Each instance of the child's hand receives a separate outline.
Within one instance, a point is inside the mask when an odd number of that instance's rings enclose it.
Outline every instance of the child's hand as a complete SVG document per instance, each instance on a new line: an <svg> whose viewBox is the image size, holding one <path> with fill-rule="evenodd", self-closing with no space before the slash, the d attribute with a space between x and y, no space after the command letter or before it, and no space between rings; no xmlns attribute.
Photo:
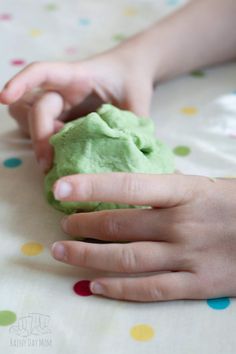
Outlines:
<svg viewBox="0 0 236 354"><path fill-rule="evenodd" d="M139 115L148 116L153 83L164 81L173 77L207 65L219 63L225 60L235 59L236 51L235 20L236 2L232 0L209 0L205 1L191 1L174 13L161 20L157 24L138 34L111 50L87 60L75 63L32 63L9 81L0 95L0 103L11 104L10 111L20 124L24 131L28 131L28 118L36 155L45 171L50 167L52 159L52 149L48 142L49 137L63 125L62 121L73 119L88 112L94 110L103 102L110 102L121 108L133 111ZM43 89L36 95L30 91L36 88ZM188 49L183 56L183 47ZM90 99L94 100L92 106Z"/></svg>
<svg viewBox="0 0 236 354"><path fill-rule="evenodd" d="M236 295L236 180L219 179L215 180L205 177L177 175L156 175L113 173L109 174L85 175L77 175L64 177L57 181L54 187L54 194L57 199L65 201L92 201L115 202L140 205L152 205L152 209L136 209L104 211L76 214L66 217L63 221L63 229L72 236L92 237L110 241L123 241L128 240L132 243L116 244L92 244L75 241L69 241L57 242L52 251L55 258L70 264L112 272L124 273L123 277L110 277L97 279L91 283L91 291L112 298L142 301L154 301L178 299L197 299ZM134 273L136 277L124 277L125 273ZM153 275L142 274L148 272L153 272ZM96 289L95 285L99 283L101 287ZM165 272L159 275L154 272ZM62 251L64 245L64 256Z"/></svg>
<svg viewBox="0 0 236 354"><path fill-rule="evenodd" d="M94 111L103 102L110 102L121 108L133 111L139 115L148 116L152 89L152 77L144 63L134 59L130 52L127 56L127 44L116 48L111 51L85 61L69 63L53 63L43 62L30 64L7 83L0 95L0 103L10 104L10 112L26 133L30 131L37 158L44 170L50 169L53 151L48 141L50 136L63 126L63 121L74 119L81 115Z"/></svg>

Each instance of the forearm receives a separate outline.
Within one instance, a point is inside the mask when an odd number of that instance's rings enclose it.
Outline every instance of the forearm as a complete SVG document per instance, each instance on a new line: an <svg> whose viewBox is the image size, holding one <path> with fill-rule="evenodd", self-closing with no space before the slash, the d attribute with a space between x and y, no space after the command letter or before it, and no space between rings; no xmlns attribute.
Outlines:
<svg viewBox="0 0 236 354"><path fill-rule="evenodd" d="M236 58L236 0L194 0L171 15L165 18L158 23L147 30L137 35L132 39L137 56L139 53L143 58L143 52L146 56L144 62L152 71L152 75L155 81L162 81L187 72L206 66L216 64ZM128 47L130 43L123 44Z"/></svg>

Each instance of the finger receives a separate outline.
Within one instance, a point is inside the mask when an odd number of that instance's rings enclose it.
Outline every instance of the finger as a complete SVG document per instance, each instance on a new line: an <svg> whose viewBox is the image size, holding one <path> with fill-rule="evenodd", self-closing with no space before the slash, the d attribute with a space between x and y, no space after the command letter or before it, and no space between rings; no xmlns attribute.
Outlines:
<svg viewBox="0 0 236 354"><path fill-rule="evenodd" d="M194 186L201 177L193 176L188 176L172 174L168 175L147 174L129 173L102 173L100 174L81 174L62 177L56 182L53 188L54 195L57 200L72 201L85 201L108 202L113 202L137 205L149 205L157 207L170 207L187 201L192 195Z"/></svg>
<svg viewBox="0 0 236 354"><path fill-rule="evenodd" d="M36 157L43 170L46 171L50 168L52 162L53 154L53 149L49 142L49 139L52 134L55 133L55 120L59 117L63 110L64 106L64 102L62 96L55 92L47 92L38 99L34 104L31 109L29 113L29 119L30 129L33 145L36 155ZM56 126L57 130L59 128Z"/></svg>
<svg viewBox="0 0 236 354"><path fill-rule="evenodd" d="M26 134L29 136L30 136L29 126L28 121L28 116L30 108L30 106L24 102L25 103L18 101L9 106L9 112L11 116L15 119L18 124L20 129Z"/></svg>
<svg viewBox="0 0 236 354"><path fill-rule="evenodd" d="M21 130L28 135L30 134L28 120L28 115L33 103L42 96L42 92L36 91L38 92L30 92L26 94L19 100L9 106L9 112L12 117L17 121Z"/></svg>
<svg viewBox="0 0 236 354"><path fill-rule="evenodd" d="M22 70L18 73L10 80L7 83L0 94L0 102L4 104L10 104L16 101L26 93L39 86L52 85L54 90L59 87L68 85L73 78L75 74L73 68L73 66L68 63L53 62L49 63L45 62L37 62L31 64L27 66Z"/></svg>
<svg viewBox="0 0 236 354"><path fill-rule="evenodd" d="M170 270L177 270L186 265L181 265L181 260L180 253L175 246L167 243L147 242L138 242L126 244L93 244L77 241L63 241L61 242L56 242L52 248L52 254L57 260L66 262L72 265L100 270L124 273L134 273Z"/></svg>
<svg viewBox="0 0 236 354"><path fill-rule="evenodd" d="M145 277L125 278L104 278L96 279L90 283L90 288L92 293L102 295L106 297L123 300L142 301L148 302L157 301L177 300L182 299L198 299L202 298L200 290L200 286L196 279L196 275L189 272L170 272L168 273Z"/></svg>
<svg viewBox="0 0 236 354"><path fill-rule="evenodd" d="M166 209L148 209L144 210L138 209L120 209L122 210L101 211L86 213L73 214L62 219L62 226L65 232L75 237L94 237L92 238L108 241L142 241L146 240L151 241L169 241L176 236L171 234L171 228L167 226L169 222L170 214L167 215Z"/></svg>

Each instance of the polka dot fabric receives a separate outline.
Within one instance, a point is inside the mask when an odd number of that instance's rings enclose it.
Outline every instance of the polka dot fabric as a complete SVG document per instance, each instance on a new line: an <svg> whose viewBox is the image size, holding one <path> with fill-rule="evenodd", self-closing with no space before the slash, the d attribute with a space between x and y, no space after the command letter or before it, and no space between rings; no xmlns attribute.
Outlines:
<svg viewBox="0 0 236 354"><path fill-rule="evenodd" d="M110 354L136 353L165 354L216 354L221 353L234 354L236 346L234 331L236 324L236 304L234 299L225 297L198 301L180 301L143 304L111 300L92 295L89 282L96 277L102 277L108 274L71 266L55 261L50 254L50 248L54 241L67 239L59 224L62 215L46 204L42 191L42 178L28 140L16 130L16 126L4 106L0 106L1 123L0 138L0 245L0 339L0 353L16 354L37 352L55 354L59 353ZM59 61L80 59L110 48L184 4L185 0L148 0L116 1L104 0L8 1L0 3L0 35L1 51L0 68L1 72L0 81L1 86L14 74L31 62L41 60ZM151 114L157 128L158 137L169 144L175 155L177 169L186 174L231 177L236 177L236 83L235 78L236 64L232 63L211 69L197 70L158 87L153 98Z"/></svg>

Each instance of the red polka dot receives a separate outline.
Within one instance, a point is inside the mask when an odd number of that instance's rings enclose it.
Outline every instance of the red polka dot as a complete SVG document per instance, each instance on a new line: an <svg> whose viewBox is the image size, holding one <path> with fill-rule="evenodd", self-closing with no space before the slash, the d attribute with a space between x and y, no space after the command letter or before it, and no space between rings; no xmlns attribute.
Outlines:
<svg viewBox="0 0 236 354"><path fill-rule="evenodd" d="M9 14L7 13L4 13L0 14L0 20L7 21L7 20L11 20L12 18L13 17Z"/></svg>
<svg viewBox="0 0 236 354"><path fill-rule="evenodd" d="M15 59L11 60L11 65L17 66L21 66L26 64L25 60L21 59Z"/></svg>
<svg viewBox="0 0 236 354"><path fill-rule="evenodd" d="M69 55L75 55L77 52L77 48L75 47L69 47L65 49L65 52Z"/></svg>
<svg viewBox="0 0 236 354"><path fill-rule="evenodd" d="M80 281L74 284L73 289L76 294L82 296L88 296L93 295L89 288L90 282L89 280L83 280L81 281Z"/></svg>

